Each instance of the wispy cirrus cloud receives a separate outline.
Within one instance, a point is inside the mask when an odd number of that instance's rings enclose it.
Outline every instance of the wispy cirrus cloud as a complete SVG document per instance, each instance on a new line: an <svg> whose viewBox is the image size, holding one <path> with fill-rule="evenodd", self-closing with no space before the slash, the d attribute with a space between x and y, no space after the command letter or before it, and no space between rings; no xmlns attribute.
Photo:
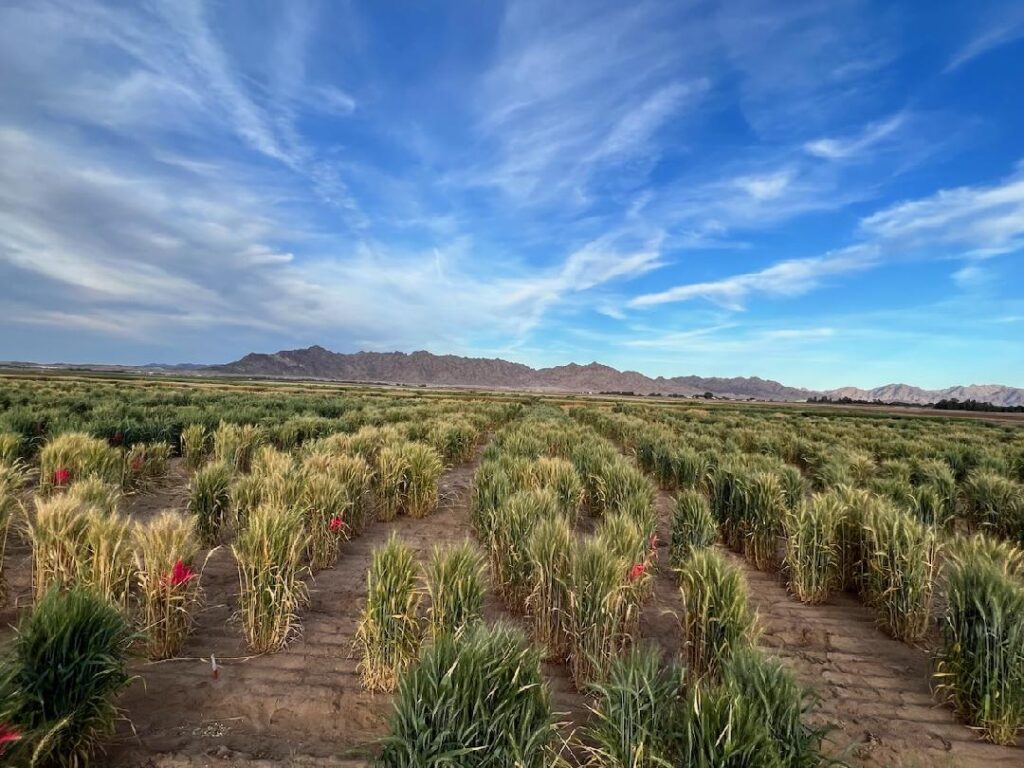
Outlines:
<svg viewBox="0 0 1024 768"><path fill-rule="evenodd" d="M945 71L950 73L971 61L991 51L1024 38L1024 10L1018 2L995 2L985 7L977 17L978 21L969 38L954 54L947 65Z"/></svg>
<svg viewBox="0 0 1024 768"><path fill-rule="evenodd" d="M814 258L785 260L761 270L735 275L718 280L680 285L661 292L640 295L630 301L631 307L648 307L661 304L703 299L733 310L742 310L748 297L759 295L774 297L790 297L804 294L820 286L831 277L869 269L878 263L878 252L874 247L854 246L840 252Z"/></svg>

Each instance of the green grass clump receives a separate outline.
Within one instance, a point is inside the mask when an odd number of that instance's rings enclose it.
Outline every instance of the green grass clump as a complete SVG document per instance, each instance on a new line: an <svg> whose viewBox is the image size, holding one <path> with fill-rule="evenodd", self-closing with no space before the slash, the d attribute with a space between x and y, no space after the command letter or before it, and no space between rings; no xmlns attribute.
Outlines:
<svg viewBox="0 0 1024 768"><path fill-rule="evenodd" d="M486 591L484 559L472 542L467 541L444 548L435 547L425 570L426 591L430 599L430 604L427 614L427 626L430 636L434 638L442 634L460 633L481 619L484 596Z"/></svg>
<svg viewBox="0 0 1024 768"><path fill-rule="evenodd" d="M359 667L364 688L376 691L393 691L401 674L415 660L420 644L421 636L418 612L421 596L417 583L417 567L412 549L393 534L386 545L375 550L367 578L367 599L356 634L356 647L360 658Z"/></svg>
<svg viewBox="0 0 1024 768"><path fill-rule="evenodd" d="M962 491L965 517L968 523L976 530L985 531L1024 544L1024 486L992 471L978 470L969 475L963 485Z"/></svg>
<svg viewBox="0 0 1024 768"><path fill-rule="evenodd" d="M787 515L785 526L787 540L785 564L791 593L804 603L823 603L841 582L841 544L839 538L839 529L844 511L841 499L833 492L815 494L811 499L802 503Z"/></svg>
<svg viewBox="0 0 1024 768"><path fill-rule="evenodd" d="M1024 725L1024 583L1019 578L1024 557L1020 550L980 537L961 545L950 557L946 568L945 589L947 600L936 677L940 694L950 701L964 720L981 731L987 739L998 744L1013 744L1019 731Z"/></svg>
<svg viewBox="0 0 1024 768"><path fill-rule="evenodd" d="M723 555L711 549L694 552L679 571L680 589L684 610L681 618L683 641L683 657L688 674L696 679L716 677L721 666L736 649L746 647L752 643L756 633L756 616L749 605L746 584L738 567L726 561Z"/></svg>
<svg viewBox="0 0 1024 768"><path fill-rule="evenodd" d="M0 663L0 721L23 734L20 740L8 745L3 758L12 765L53 766L79 768L89 765L103 738L113 733L118 716L116 698L131 683L125 662L133 636L124 615L106 601L79 587L64 593L55 588L48 591L19 626L18 633Z"/></svg>
<svg viewBox="0 0 1024 768"><path fill-rule="evenodd" d="M779 663L768 659L753 648L738 649L722 666L720 683L694 686L687 692L673 734L675 753L671 765L692 768L812 768L828 763L819 752L824 730L808 728L802 717L812 708L813 700L796 683L791 673Z"/></svg>
<svg viewBox="0 0 1024 768"><path fill-rule="evenodd" d="M672 521L670 548L670 563L672 568L681 568L693 552L705 549L713 545L718 538L718 527L707 498L702 492L692 489L685 489L677 495Z"/></svg>
<svg viewBox="0 0 1024 768"><path fill-rule="evenodd" d="M675 667L661 668L659 652L651 648L634 648L613 661L604 680L590 686L596 698L591 706L592 714L583 731L583 740L588 757L587 765L597 768L665 768L677 764L672 762L674 746L672 739L678 708L677 699L680 693L681 671Z"/></svg>
<svg viewBox="0 0 1024 768"><path fill-rule="evenodd" d="M425 647L419 661L402 675L395 698L389 733L376 764L384 768L420 768L445 765L455 768L545 768L552 763L555 732L550 693L541 672L539 652L528 643L520 630L502 624L494 627L478 624L462 635L443 635Z"/></svg>
<svg viewBox="0 0 1024 768"><path fill-rule="evenodd" d="M212 546L218 542L230 508L233 471L230 465L219 460L205 465L196 472L189 485L188 510L195 517L197 534L205 545Z"/></svg>
<svg viewBox="0 0 1024 768"><path fill-rule="evenodd" d="M307 544L302 510L294 507L286 508L263 504L251 512L247 525L239 534L232 548L238 567L240 588L239 601L241 622L249 650L255 653L273 652L282 649L300 630L299 610L306 601L307 590L302 578L306 570L302 563Z"/></svg>

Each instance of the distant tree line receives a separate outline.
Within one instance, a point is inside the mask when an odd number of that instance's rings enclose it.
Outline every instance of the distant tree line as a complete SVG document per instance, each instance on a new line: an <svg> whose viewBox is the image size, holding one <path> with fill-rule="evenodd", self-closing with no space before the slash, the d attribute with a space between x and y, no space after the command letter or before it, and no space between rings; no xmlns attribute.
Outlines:
<svg viewBox="0 0 1024 768"><path fill-rule="evenodd" d="M960 410L973 411L996 412L1020 413L1024 412L1024 406L1019 405L1015 406L1001 406L986 402L977 401L972 399L961 401L955 398L937 401L932 407L941 410Z"/></svg>

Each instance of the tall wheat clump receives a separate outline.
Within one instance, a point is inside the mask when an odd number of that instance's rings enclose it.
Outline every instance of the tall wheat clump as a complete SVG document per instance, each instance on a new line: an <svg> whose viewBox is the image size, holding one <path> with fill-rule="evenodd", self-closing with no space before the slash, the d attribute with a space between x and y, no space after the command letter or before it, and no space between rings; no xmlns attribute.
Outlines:
<svg viewBox="0 0 1024 768"><path fill-rule="evenodd" d="M52 438L40 451L39 493L46 496L57 490L64 489L74 481L95 477L109 483L121 485L123 477L122 453L104 440L81 433L65 433Z"/></svg>
<svg viewBox="0 0 1024 768"><path fill-rule="evenodd" d="M569 572L568 584L569 589L566 625L568 639L570 672L577 689L582 690L593 681L599 680L626 641L625 631L630 619L623 575L623 561L602 542L594 538L589 538L577 546Z"/></svg>
<svg viewBox="0 0 1024 768"><path fill-rule="evenodd" d="M194 472L205 462L210 450L210 436L203 424L192 424L183 428L180 437L180 451L187 469Z"/></svg>
<svg viewBox="0 0 1024 768"><path fill-rule="evenodd" d="M204 544L212 546L218 542L230 507L232 471L230 464L218 461L203 466L195 473L189 485L188 510L195 517L197 533Z"/></svg>
<svg viewBox="0 0 1024 768"><path fill-rule="evenodd" d="M128 610L135 573L135 560L132 546L131 527L127 518L116 511L108 512L90 507L84 514L85 530L84 541L85 553L80 564L79 581L126 612Z"/></svg>
<svg viewBox="0 0 1024 768"><path fill-rule="evenodd" d="M315 472L307 470L304 474L303 487L299 503L304 512L308 542L308 557L310 568L313 572L332 567L337 559L340 544L347 534L346 519L351 505L344 487L328 472Z"/></svg>
<svg viewBox="0 0 1024 768"><path fill-rule="evenodd" d="M137 524L133 532L139 588L140 616L148 658L155 660L171 658L180 652L193 626L195 613L201 599L199 575L194 568L194 560L199 548L194 521L172 511L166 511L144 524Z"/></svg>
<svg viewBox="0 0 1024 768"><path fill-rule="evenodd" d="M715 550L695 551L679 572L680 590L684 608L682 619L683 655L688 673L697 679L716 677L722 665L736 649L750 646L756 634L756 617L748 602L747 589L740 570Z"/></svg>
<svg viewBox="0 0 1024 768"><path fill-rule="evenodd" d="M246 473L250 471L252 460L256 450L263 441L264 437L260 428L254 425L240 425L222 422L212 436L214 461L226 464L235 472Z"/></svg>
<svg viewBox="0 0 1024 768"><path fill-rule="evenodd" d="M760 570L773 570L778 564L777 550L779 545L779 539L783 532L784 522L789 506L785 489L779 475L773 472L758 472L753 475L745 489L747 508L747 539L745 545L745 554L752 564Z"/></svg>
<svg viewBox="0 0 1024 768"><path fill-rule="evenodd" d="M670 566L676 569L681 568L693 552L705 549L713 545L718 537L717 523L712 512L710 504L705 494L697 490L686 488L677 495L672 522L670 548Z"/></svg>
<svg viewBox="0 0 1024 768"><path fill-rule="evenodd" d="M538 522L531 533L528 548L528 555L532 568L532 590L527 598L526 607L532 619L535 639L542 648L546 658L565 659L569 652L569 641L567 623L570 600L569 580L576 549L576 540L571 526L564 515L558 514Z"/></svg>
<svg viewBox="0 0 1024 768"><path fill-rule="evenodd" d="M528 550L533 527L540 521L557 515L557 501L549 491L527 490L513 494L493 511L490 523L489 559L494 586L510 610L517 613L524 613L527 601L533 587L533 569Z"/></svg>
<svg viewBox="0 0 1024 768"><path fill-rule="evenodd" d="M402 672L416 659L421 639L418 612L421 596L417 584L417 567L412 549L400 541L393 534L385 546L374 551L367 581L367 599L356 634L356 647L360 658L359 667L364 687L374 691L393 691Z"/></svg>
<svg viewBox="0 0 1024 768"><path fill-rule="evenodd" d="M376 456L375 471L374 477L378 504L377 511L378 519L386 522L394 520L404 509L408 485L409 469L408 457L400 445L386 445L380 449Z"/></svg>
<svg viewBox="0 0 1024 768"><path fill-rule="evenodd" d="M408 474L405 491L405 513L414 518L422 518L434 513L438 502L438 482L444 470L443 462L435 449L425 444L412 442L404 444L403 448Z"/></svg>
<svg viewBox="0 0 1024 768"><path fill-rule="evenodd" d="M839 534L844 509L838 497L832 493L814 494L811 499L801 503L786 516L785 527L787 538L785 564L791 593L804 603L821 603L827 600L831 593L841 582L841 556Z"/></svg>
<svg viewBox="0 0 1024 768"><path fill-rule="evenodd" d="M299 611L307 596L306 584L301 580L305 570L302 564L307 544L302 511L297 508L284 508L263 504L252 511L247 526L240 532L232 549L238 566L240 587L239 599L241 620L248 647L254 654L281 650L300 630Z"/></svg>
<svg viewBox="0 0 1024 768"><path fill-rule="evenodd" d="M571 524L575 524L578 519L583 502L585 491L583 483L571 462L560 458L543 457L536 461L533 467L534 480L540 488L549 490L556 499L559 510Z"/></svg>
<svg viewBox="0 0 1024 768"><path fill-rule="evenodd" d="M936 531L905 512L890 507L882 506L874 510L866 520L865 531L867 542L866 560L865 595L869 604L875 607L881 623L894 638L913 643L922 639L927 631L930 620L936 573L941 545Z"/></svg>
<svg viewBox="0 0 1024 768"><path fill-rule="evenodd" d="M484 596L486 591L484 559L472 542L467 540L461 543L443 548L435 547L424 571L424 579L430 603L427 613L427 627L430 637L435 638L442 634L460 633L481 619Z"/></svg>
<svg viewBox="0 0 1024 768"><path fill-rule="evenodd" d="M27 472L19 460L14 459L8 464L0 464L0 607L4 604L6 597L6 586L4 566L7 540L12 520L22 509L19 496L27 481Z"/></svg>
<svg viewBox="0 0 1024 768"><path fill-rule="evenodd" d="M1019 731L1024 725L1024 581L1024 551L978 536L960 545L950 556L946 570L945 588L947 599L936 676L939 693L951 702L966 722L980 729L987 739L998 744L1013 744Z"/></svg>
<svg viewBox="0 0 1024 768"><path fill-rule="evenodd" d="M122 496L119 486L104 481L96 477L92 477L75 482L67 489L67 495L74 500L81 506L95 509L111 515L118 510Z"/></svg>
<svg viewBox="0 0 1024 768"><path fill-rule="evenodd" d="M52 585L60 589L67 589L78 582L85 567L86 547L86 538L88 534L88 522L80 504L76 500L65 495L46 498L36 497L34 514L28 516L26 530L32 549L32 561L33 583L36 600L40 600Z"/></svg>

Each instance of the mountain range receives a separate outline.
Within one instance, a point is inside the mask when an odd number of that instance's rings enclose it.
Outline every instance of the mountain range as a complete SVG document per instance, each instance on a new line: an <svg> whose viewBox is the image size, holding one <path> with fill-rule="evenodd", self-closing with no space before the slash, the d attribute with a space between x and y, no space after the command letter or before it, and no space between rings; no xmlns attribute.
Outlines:
<svg viewBox="0 0 1024 768"><path fill-rule="evenodd" d="M848 398L858 400L926 404L946 399L973 400L1004 406L1024 406L1024 389L1000 385L956 386L939 390L928 390L904 384L892 384L867 390L851 387L822 391L792 387L757 377L707 378L695 376L661 377L652 378L635 371L623 371L595 362L585 365L571 364L538 369L505 360L442 355L421 351L411 353L389 352L334 353L318 345L303 349L285 350L270 354L252 353L232 363L198 368L196 372L260 377L453 386L524 390L579 392L626 392L683 396L700 395L709 392L722 397L776 401L802 401L813 397Z"/></svg>

